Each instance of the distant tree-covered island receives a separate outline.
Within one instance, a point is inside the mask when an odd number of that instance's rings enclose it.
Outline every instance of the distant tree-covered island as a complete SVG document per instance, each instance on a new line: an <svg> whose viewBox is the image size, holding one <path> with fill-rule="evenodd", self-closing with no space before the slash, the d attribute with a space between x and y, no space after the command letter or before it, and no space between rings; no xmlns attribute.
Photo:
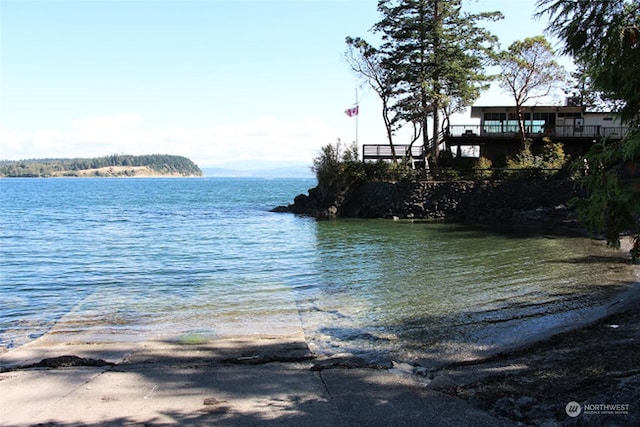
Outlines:
<svg viewBox="0 0 640 427"><path fill-rule="evenodd" d="M13 161L0 160L0 177L124 177L147 176L203 176L202 171L194 162L185 157L173 155L154 154L150 155L137 155L115 154L102 157L92 158L83 158L33 159Z"/></svg>

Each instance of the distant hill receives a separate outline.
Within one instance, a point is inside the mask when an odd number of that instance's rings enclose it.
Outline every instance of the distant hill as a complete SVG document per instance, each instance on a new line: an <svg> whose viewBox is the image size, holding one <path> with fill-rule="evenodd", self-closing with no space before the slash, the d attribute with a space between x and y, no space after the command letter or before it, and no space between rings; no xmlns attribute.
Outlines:
<svg viewBox="0 0 640 427"><path fill-rule="evenodd" d="M202 170L188 158L180 156L170 155L155 154L138 156L128 155L111 155L97 158L49 159L33 159L14 161L0 161L0 177L99 177L154 176L203 176Z"/></svg>

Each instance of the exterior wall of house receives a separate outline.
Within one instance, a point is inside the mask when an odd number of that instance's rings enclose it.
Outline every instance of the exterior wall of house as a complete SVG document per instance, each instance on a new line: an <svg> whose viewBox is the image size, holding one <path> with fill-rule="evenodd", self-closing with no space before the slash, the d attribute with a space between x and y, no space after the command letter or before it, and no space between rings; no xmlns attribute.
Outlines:
<svg viewBox="0 0 640 427"><path fill-rule="evenodd" d="M613 113L606 112L600 113L584 112L585 125L590 125L606 127L618 127L622 126L618 117Z"/></svg>

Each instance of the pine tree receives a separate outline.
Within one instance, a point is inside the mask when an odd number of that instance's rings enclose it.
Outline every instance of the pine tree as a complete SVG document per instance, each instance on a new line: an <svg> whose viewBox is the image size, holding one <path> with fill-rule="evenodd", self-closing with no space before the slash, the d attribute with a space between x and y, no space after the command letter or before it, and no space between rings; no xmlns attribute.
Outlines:
<svg viewBox="0 0 640 427"><path fill-rule="evenodd" d="M441 126L439 113L473 103L490 78L485 72L485 66L492 56L493 49L497 41L488 31L478 25L479 21L487 19L496 20L503 16L498 12L472 14L462 11L461 0L380 0L377 7L383 17L374 27L374 31L382 33L383 44L379 50L384 53L383 65L390 73L395 101L393 107L405 122L416 124L421 130L425 148L431 146L432 161L437 162L439 151ZM429 117L433 118L432 142L428 141L427 122Z"/></svg>

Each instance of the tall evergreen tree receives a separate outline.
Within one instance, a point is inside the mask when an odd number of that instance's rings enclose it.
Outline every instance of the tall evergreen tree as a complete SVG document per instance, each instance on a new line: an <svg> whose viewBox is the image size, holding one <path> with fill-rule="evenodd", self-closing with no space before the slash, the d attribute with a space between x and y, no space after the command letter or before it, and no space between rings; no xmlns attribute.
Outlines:
<svg viewBox="0 0 640 427"><path fill-rule="evenodd" d="M486 63L491 57L497 39L486 30L478 25L479 21L488 19L495 20L503 16L498 12L472 14L462 11L461 0L380 0L377 7L383 18L374 27L374 31L382 33L383 44L380 49L384 54L383 66L390 71L393 85L395 102L393 107L404 121L417 124L422 128L424 147L431 147L432 160L437 162L441 130L440 111L450 111L450 106L462 103L472 103L490 78L484 71ZM428 141L427 122L429 117L433 118L432 142Z"/></svg>

